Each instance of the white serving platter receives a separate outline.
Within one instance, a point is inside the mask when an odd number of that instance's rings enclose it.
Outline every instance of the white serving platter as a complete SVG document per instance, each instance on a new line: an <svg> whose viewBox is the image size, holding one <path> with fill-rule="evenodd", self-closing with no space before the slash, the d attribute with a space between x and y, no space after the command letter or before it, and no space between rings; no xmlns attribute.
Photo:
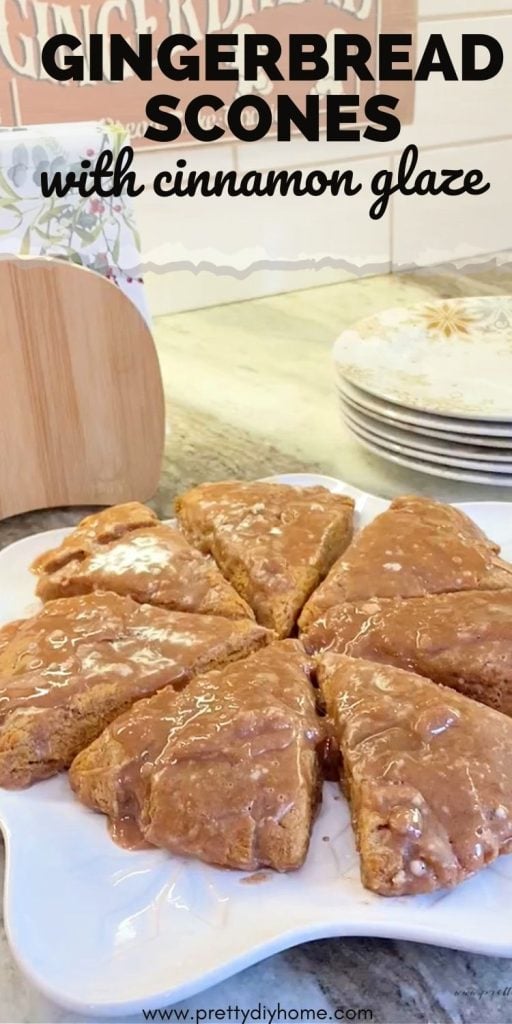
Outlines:
<svg viewBox="0 0 512 1024"><path fill-rule="evenodd" d="M342 333L335 345L334 356L339 374L372 395L411 409L463 419L512 420L512 296L488 296L449 299L387 310L365 319Z"/></svg>
<svg viewBox="0 0 512 1024"><path fill-rule="evenodd" d="M512 902L512 856L506 857L454 891L424 897L385 900L362 889L347 805L334 784L325 784L323 805L316 821L307 862L301 871L285 877L265 872L263 879L209 867L159 851L129 852L117 848L109 838L104 818L83 808L72 797L65 774L22 792L0 791L0 821L7 848L5 923L12 952L29 979L52 1000L87 1017L114 1018L164 1006L199 992L274 953L307 940L338 936L374 936L419 941L480 953L512 957L512 915L503 911ZM0 553L0 622L23 615L37 608L28 567L34 557L70 531L60 530L23 539ZM505 556L512 557L512 520L506 503L478 503L461 506L503 547ZM356 497L359 527L366 524L388 503L330 478L294 474L280 480L303 485L323 484Z"/></svg>

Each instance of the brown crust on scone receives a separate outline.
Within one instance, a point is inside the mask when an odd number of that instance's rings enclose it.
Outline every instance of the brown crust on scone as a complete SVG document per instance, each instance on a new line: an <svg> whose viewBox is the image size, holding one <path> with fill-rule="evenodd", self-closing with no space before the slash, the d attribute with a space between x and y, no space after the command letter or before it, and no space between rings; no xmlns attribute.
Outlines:
<svg viewBox="0 0 512 1024"><path fill-rule="evenodd" d="M15 635L17 634L18 630L25 620L21 619L7 623L0 628L0 656L5 649L11 642Z"/></svg>
<svg viewBox="0 0 512 1024"><path fill-rule="evenodd" d="M512 566L498 557L499 547L485 536L472 520L456 507L415 496L396 499L387 510L376 518L357 535L346 552L335 564L329 574L304 607L299 621L300 629L305 631L334 605L364 601L375 597L392 599L420 597L432 593L445 593L473 590L512 590Z"/></svg>
<svg viewBox="0 0 512 1024"><path fill-rule="evenodd" d="M249 870L267 866L283 872L300 867L306 856L314 810L319 798L321 780L316 748L322 735L322 726L315 713L315 697L311 682L312 663L296 640L273 645L234 666L196 678L180 695L165 690L152 699L138 702L74 760L69 777L76 794L86 805L107 814L113 823L113 835L120 839L133 836L181 855L185 854L228 867Z"/></svg>
<svg viewBox="0 0 512 1024"><path fill-rule="evenodd" d="M220 615L229 618L253 618L252 610L220 572L213 560L192 547L182 532L167 524L159 522L152 511L136 503L110 508L97 515L84 519L59 547L42 555L34 562L32 569L38 576L36 594L44 601L102 591L110 591L146 603L176 611Z"/></svg>
<svg viewBox="0 0 512 1024"><path fill-rule="evenodd" d="M254 610L258 622L274 630L279 637L289 636L294 629L299 613L305 602L349 543L352 536L354 504L352 499L321 487L301 488L262 482L250 483L230 482L201 485L177 499L176 510L182 528L192 543L213 555L223 574Z"/></svg>
<svg viewBox="0 0 512 1024"><path fill-rule="evenodd" d="M60 545L43 553L34 560L31 569L37 575L50 575L58 571L72 561L81 561L93 552L98 545L107 544L126 535L133 530L155 525L159 522L156 514L146 506L138 502L129 502L109 508L85 517L64 540Z"/></svg>
<svg viewBox="0 0 512 1024"><path fill-rule="evenodd" d="M495 591L466 591L393 601L375 599L360 603L334 606L302 638L306 648L312 654L327 651L392 665L411 671L456 690L507 715L512 715L512 590Z"/></svg>
<svg viewBox="0 0 512 1024"><path fill-rule="evenodd" d="M50 602L39 614L21 624L0 654L0 786L13 789L46 778L68 766L78 751L88 744L111 720L137 700L170 685L181 688L196 674L245 656L269 642L271 635L250 620L231 620L210 616L171 613L110 594L98 594Z"/></svg>
<svg viewBox="0 0 512 1024"><path fill-rule="evenodd" d="M344 786L348 794L361 861L362 881L367 888L385 896L427 893L459 884L504 853L512 852L512 721L501 713L479 705L462 695L409 672L341 655L327 654L317 658L319 680L329 719L339 743L343 759Z"/></svg>

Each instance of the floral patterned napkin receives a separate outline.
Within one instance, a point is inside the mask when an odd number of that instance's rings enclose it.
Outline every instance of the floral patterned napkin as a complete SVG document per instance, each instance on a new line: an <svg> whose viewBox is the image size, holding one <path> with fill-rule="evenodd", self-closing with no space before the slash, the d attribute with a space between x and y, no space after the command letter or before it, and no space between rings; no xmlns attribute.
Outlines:
<svg viewBox="0 0 512 1024"><path fill-rule="evenodd" d="M94 161L103 149L111 149L115 155L128 140L123 129L84 122L77 124L42 125L0 130L0 254L60 257L66 259L104 275L122 289L136 305L147 321L149 317L140 270L140 244L130 200L125 196L102 199L97 197L83 198L76 193L60 198L54 196L44 199L40 187L42 171L47 171L50 176L57 171L81 170L80 161L86 158Z"/></svg>

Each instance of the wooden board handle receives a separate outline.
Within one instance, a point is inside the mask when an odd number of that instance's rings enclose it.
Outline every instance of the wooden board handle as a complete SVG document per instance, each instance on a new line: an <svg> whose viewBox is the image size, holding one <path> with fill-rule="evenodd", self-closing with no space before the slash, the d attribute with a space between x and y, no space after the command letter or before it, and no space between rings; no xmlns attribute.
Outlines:
<svg viewBox="0 0 512 1024"><path fill-rule="evenodd" d="M151 332L138 310L119 288L93 271L55 259L16 258L0 259L0 519L24 511L57 506L111 504L131 499L148 500L158 487L165 433L164 396L158 360Z"/></svg>

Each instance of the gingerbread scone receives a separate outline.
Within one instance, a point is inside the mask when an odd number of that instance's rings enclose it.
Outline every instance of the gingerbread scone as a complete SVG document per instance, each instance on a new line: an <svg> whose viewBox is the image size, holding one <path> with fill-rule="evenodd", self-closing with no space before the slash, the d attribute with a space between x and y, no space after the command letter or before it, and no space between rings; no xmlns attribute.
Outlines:
<svg viewBox="0 0 512 1024"><path fill-rule="evenodd" d="M330 651L407 669L457 690L512 717L512 590L496 591L464 591L403 600L375 599L363 602L335 606L319 619L303 637L306 649L311 653Z"/></svg>
<svg viewBox="0 0 512 1024"><path fill-rule="evenodd" d="M73 561L81 561L95 550L99 544L107 544L126 535L132 530L157 525L158 519L155 513L148 507L138 502L128 502L90 515L81 520L69 535L55 548L43 553L33 562L32 571L41 576L53 574Z"/></svg>
<svg viewBox="0 0 512 1024"><path fill-rule="evenodd" d="M180 523L189 540L203 551L213 555L223 574L254 610L257 621L275 631L280 638L291 635L303 605L350 542L353 529L354 502L351 498L331 492L321 487L300 488L270 483L227 482L201 485L178 499L176 507Z"/></svg>
<svg viewBox="0 0 512 1024"><path fill-rule="evenodd" d="M316 749L322 729L315 710L315 697L311 682L312 665L298 641L283 641L232 666L198 677L179 695L167 690L139 703L109 726L102 735L75 759L69 777L76 795L88 806L109 816L114 837L125 845L136 846L144 841L180 855L189 855L213 864L249 871L268 866L282 872L297 869L303 862L307 852L314 811L319 797L320 775Z"/></svg>
<svg viewBox="0 0 512 1024"><path fill-rule="evenodd" d="M333 567L327 578L307 603L300 618L300 628L305 631L332 606L346 602L356 602L374 598L401 598L420 597L427 594L475 590L495 590L512 589L512 566L499 558L499 547L487 538L471 519L455 507L419 497L404 497L394 500L390 507L358 534L346 552Z"/></svg>
<svg viewBox="0 0 512 1024"><path fill-rule="evenodd" d="M19 624L0 651L0 786L16 789L52 775L67 767L75 755L95 738L111 720L137 700L170 685L179 689L186 685L195 674L242 657L268 643L271 635L252 620L232 620L211 616L169 612L113 594L95 594L49 602L37 615Z"/></svg>
<svg viewBox="0 0 512 1024"><path fill-rule="evenodd" d="M67 596L74 596L100 591L109 591L128 596L141 603L147 603L177 611L218 615L230 618L253 618L253 613L249 606L223 577L212 558L205 556L193 548L182 533L168 524L161 523L150 509L136 503L114 507L84 519L59 547L40 556L31 567L39 577L36 592L44 601Z"/></svg>
<svg viewBox="0 0 512 1024"><path fill-rule="evenodd" d="M20 619L6 623L0 629L0 657L4 650L11 642L18 630L25 620Z"/></svg>
<svg viewBox="0 0 512 1024"><path fill-rule="evenodd" d="M439 889L453 887L494 861L499 855L512 852L512 719L414 674L341 655L324 655L320 660L318 673L328 717L340 744L343 761L343 784L348 794L361 861L362 881L367 888L385 896L429 893Z"/></svg>

